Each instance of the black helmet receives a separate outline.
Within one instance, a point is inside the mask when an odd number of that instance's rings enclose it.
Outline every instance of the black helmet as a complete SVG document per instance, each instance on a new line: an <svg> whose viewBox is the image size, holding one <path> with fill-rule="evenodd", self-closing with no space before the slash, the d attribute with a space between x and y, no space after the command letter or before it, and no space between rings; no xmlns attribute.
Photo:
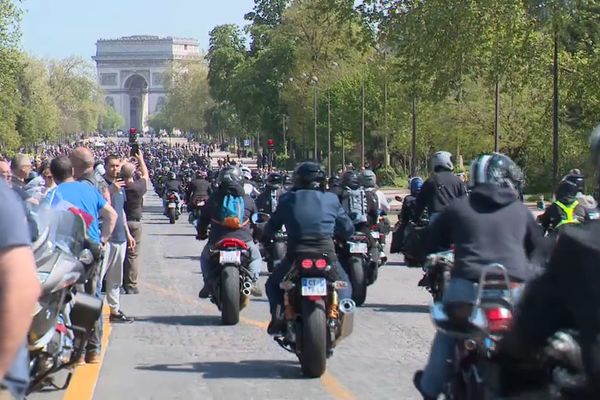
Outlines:
<svg viewBox="0 0 600 400"><path fill-rule="evenodd" d="M267 185L271 187L278 188L283 184L283 177L280 173L274 172L275 173L270 173L267 177Z"/></svg>
<svg viewBox="0 0 600 400"><path fill-rule="evenodd" d="M359 176L357 172L352 170L353 171L348 171L343 175L342 180L342 186L347 187L354 190L359 188L360 187Z"/></svg>
<svg viewBox="0 0 600 400"><path fill-rule="evenodd" d="M523 175L521 170L514 161L504 154L498 153L484 154L476 158L471 164L470 177L470 185L473 187L483 184L490 184L513 189L520 195L523 184Z"/></svg>
<svg viewBox="0 0 600 400"><path fill-rule="evenodd" d="M325 179L325 173L318 162L310 161L306 161L299 164L294 171L293 182L295 188L302 189L319 189L323 186Z"/></svg>
<svg viewBox="0 0 600 400"><path fill-rule="evenodd" d="M578 192L582 192L581 193L585 192L585 178L582 172L578 169L572 169L563 179L563 181L568 181L573 183L577 186Z"/></svg>
<svg viewBox="0 0 600 400"><path fill-rule="evenodd" d="M340 177L337 175L333 175L329 178L328 183L329 188L338 187L340 186Z"/></svg>
<svg viewBox="0 0 600 400"><path fill-rule="evenodd" d="M243 184L242 172L238 167L230 166L222 169L219 174L218 181L219 186L228 187L239 185Z"/></svg>
<svg viewBox="0 0 600 400"><path fill-rule="evenodd" d="M563 202L572 203L576 199L578 191L579 191L577 185L573 182L568 180L564 180L560 182L556 191L556 200Z"/></svg>
<svg viewBox="0 0 600 400"><path fill-rule="evenodd" d="M176 180L177 178L177 176L175 172L170 172L168 176L169 180Z"/></svg>
<svg viewBox="0 0 600 400"><path fill-rule="evenodd" d="M359 177L359 182L363 187L368 188L372 188L376 187L377 183L377 179L376 175L372 170L368 169L367 169L363 171L362 171Z"/></svg>

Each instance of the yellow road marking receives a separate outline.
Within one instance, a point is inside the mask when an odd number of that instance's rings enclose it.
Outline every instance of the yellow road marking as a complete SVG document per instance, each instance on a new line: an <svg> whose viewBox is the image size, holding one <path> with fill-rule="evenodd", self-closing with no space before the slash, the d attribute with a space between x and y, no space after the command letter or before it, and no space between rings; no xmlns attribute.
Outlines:
<svg viewBox="0 0 600 400"><path fill-rule="evenodd" d="M75 370L70 384L66 390L64 395L63 400L92 400L108 345L108 342L111 330L111 326L109 322L109 315L110 311L106 303L103 309L103 325L102 346L100 363L96 364L86 364L81 366L77 366Z"/></svg>
<svg viewBox="0 0 600 400"><path fill-rule="evenodd" d="M351 391L350 391L330 373L327 370L320 380L325 390L334 398L340 400L355 400L356 398ZM197 298L190 296L185 296L178 292L164 288L160 286L148 283L142 282L141 285L167 297L176 298L182 303L192 305L200 305L203 309L207 309L209 307L204 307L202 303L199 302ZM268 322L260 321L240 316L240 321L247 325L253 326L262 330L266 330L268 326Z"/></svg>

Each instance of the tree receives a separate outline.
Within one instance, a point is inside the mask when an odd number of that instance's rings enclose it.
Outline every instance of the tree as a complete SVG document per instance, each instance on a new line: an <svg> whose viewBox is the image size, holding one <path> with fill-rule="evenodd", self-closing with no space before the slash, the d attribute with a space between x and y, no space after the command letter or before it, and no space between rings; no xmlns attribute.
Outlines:
<svg viewBox="0 0 600 400"><path fill-rule="evenodd" d="M100 119L100 127L102 131L107 132L115 132L123 127L125 124L124 118L111 106L105 105L103 112Z"/></svg>
<svg viewBox="0 0 600 400"><path fill-rule="evenodd" d="M209 49L207 56L209 63L208 79L210 86L210 93L213 98L218 101L225 101L232 98L231 86L236 68L243 62L246 56L246 52L242 35L239 28L235 25L221 25L216 27L210 32Z"/></svg>

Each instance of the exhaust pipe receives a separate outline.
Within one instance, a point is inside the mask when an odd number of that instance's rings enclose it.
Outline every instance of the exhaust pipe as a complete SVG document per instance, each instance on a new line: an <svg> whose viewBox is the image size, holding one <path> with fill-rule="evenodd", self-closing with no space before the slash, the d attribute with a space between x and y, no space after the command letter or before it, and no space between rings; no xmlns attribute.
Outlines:
<svg viewBox="0 0 600 400"><path fill-rule="evenodd" d="M248 281L244 281L243 284L243 288L246 289L250 290L252 287L252 283Z"/></svg>
<svg viewBox="0 0 600 400"><path fill-rule="evenodd" d="M251 294L251 293L250 289L246 288L245 288L242 290L242 294L246 296L250 296Z"/></svg>
<svg viewBox="0 0 600 400"><path fill-rule="evenodd" d="M342 313L346 314L350 314L354 313L356 306L355 302L351 299L341 299L339 303L339 308Z"/></svg>

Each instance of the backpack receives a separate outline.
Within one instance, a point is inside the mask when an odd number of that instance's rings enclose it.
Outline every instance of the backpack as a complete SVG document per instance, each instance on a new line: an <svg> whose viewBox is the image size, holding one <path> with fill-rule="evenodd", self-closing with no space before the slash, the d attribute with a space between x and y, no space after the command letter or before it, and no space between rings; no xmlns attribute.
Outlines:
<svg viewBox="0 0 600 400"><path fill-rule="evenodd" d="M347 188L343 206L346 211L352 220L354 224L365 223L367 222L367 210L368 212L367 197L365 191L361 188L357 189L348 189Z"/></svg>
<svg viewBox="0 0 600 400"><path fill-rule="evenodd" d="M218 221L215 221L219 224L230 229L239 229L246 225L249 221L244 221L245 208L244 197L229 194L224 196Z"/></svg>

